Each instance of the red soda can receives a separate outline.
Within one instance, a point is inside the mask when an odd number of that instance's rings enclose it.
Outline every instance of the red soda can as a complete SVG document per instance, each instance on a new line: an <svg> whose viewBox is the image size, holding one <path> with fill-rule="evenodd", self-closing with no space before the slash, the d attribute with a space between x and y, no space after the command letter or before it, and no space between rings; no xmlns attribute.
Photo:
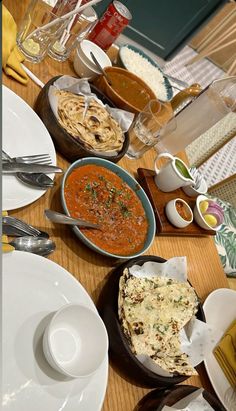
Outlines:
<svg viewBox="0 0 236 411"><path fill-rule="evenodd" d="M95 43L105 51L109 48L119 35L129 23L132 18L132 16L130 12L125 5L119 1L115 0L109 4L106 10L102 16L94 27L90 33L87 38Z"/></svg>

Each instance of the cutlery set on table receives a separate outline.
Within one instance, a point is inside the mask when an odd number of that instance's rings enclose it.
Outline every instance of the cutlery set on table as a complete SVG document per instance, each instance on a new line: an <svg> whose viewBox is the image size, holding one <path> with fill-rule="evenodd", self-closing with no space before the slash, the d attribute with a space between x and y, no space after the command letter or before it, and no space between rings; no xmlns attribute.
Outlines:
<svg viewBox="0 0 236 411"><path fill-rule="evenodd" d="M35 188L51 188L54 184L53 180L45 173L60 173L63 171L61 168L51 165L51 160L49 154L30 155L12 158L2 149L2 172L9 174L16 174L16 178L25 184L27 184Z"/></svg>

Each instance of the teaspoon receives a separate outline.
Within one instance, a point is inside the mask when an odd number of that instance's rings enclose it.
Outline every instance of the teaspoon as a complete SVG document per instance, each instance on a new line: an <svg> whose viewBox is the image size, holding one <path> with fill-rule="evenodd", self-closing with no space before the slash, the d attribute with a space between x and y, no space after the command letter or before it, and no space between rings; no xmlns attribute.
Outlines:
<svg viewBox="0 0 236 411"><path fill-rule="evenodd" d="M9 244L13 246L16 250L29 252L43 256L46 256L55 250L56 246L54 242L52 240L45 238L35 237L29 236L25 236L23 237L19 237L9 242Z"/></svg>

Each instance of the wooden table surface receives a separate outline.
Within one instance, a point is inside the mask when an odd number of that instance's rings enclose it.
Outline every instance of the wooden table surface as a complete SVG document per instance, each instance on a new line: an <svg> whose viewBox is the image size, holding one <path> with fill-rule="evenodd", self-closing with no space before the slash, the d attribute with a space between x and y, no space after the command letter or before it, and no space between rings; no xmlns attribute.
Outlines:
<svg viewBox="0 0 236 411"><path fill-rule="evenodd" d="M49 232L50 236L56 243L56 251L48 258L65 268L76 278L77 278L90 295L95 303L110 271L114 264L114 260L100 255L89 249L77 239L70 228L62 225L54 225L44 218L44 209L50 208L61 212L62 208L60 200L60 186L61 176L56 176L56 185L53 189L49 189L44 196L32 204L17 210L11 211L10 214ZM160 256L166 259L176 256L186 256L188 265L188 277L203 302L209 293L218 288L228 287L228 283L222 268L214 242L213 238L209 236L203 237L157 237L147 253ZM106 394L102 411L132 411L137 403L149 390L138 387L130 384L115 371L111 364L109 368L109 376ZM49 79L57 75L64 74L75 75L71 59L61 64L47 57L41 64L35 64L25 63L45 84ZM40 88L30 80L26 87L3 74L3 83L26 101L33 108ZM156 151L150 150L142 159L136 160L122 159L118 164L135 176L137 167L153 168L153 161ZM16 2L12 0L5 0L4 3L11 12L17 23L24 13L27 1ZM185 383L212 389L203 366L198 377L189 378ZM66 170L70 164L58 153L57 157L59 166Z"/></svg>

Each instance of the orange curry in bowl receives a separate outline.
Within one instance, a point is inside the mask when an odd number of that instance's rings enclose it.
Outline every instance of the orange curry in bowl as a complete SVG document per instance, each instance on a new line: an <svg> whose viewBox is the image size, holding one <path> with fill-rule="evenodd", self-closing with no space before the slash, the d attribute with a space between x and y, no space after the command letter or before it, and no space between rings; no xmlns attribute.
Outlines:
<svg viewBox="0 0 236 411"><path fill-rule="evenodd" d="M148 231L148 223L145 211L140 200L134 191L118 176L115 173L104 167L96 165L84 165L72 171L66 180L64 193L67 207L70 214L73 217L86 220L93 223L99 224L101 229L80 228L81 232L92 242L98 247L110 253L120 255L131 255L141 251L145 243Z"/></svg>
<svg viewBox="0 0 236 411"><path fill-rule="evenodd" d="M145 107L152 97L147 89L141 87L139 83L134 79L130 78L123 74L115 72L108 71L107 75L111 84L111 86L123 99L127 101L135 107L141 110Z"/></svg>

